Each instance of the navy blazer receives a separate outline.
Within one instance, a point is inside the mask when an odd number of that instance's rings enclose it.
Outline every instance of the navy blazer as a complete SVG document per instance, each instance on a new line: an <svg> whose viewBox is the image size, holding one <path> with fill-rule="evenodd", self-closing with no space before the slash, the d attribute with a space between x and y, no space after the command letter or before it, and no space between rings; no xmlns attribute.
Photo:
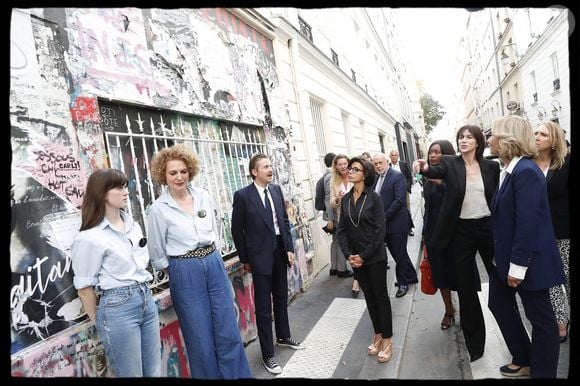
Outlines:
<svg viewBox="0 0 580 386"><path fill-rule="evenodd" d="M446 186L442 204L438 216L432 240L439 248L445 248L450 242L455 231L455 228L460 215L466 188L466 170L464 161L461 155L444 155L441 164L436 166L430 166L428 172L423 174L428 178L443 179ZM495 161L481 159L479 163L484 186L485 196L487 204L491 212L491 201L499 180L499 164Z"/></svg>
<svg viewBox="0 0 580 386"><path fill-rule="evenodd" d="M382 198L385 216L386 226L386 234L399 233L407 233L412 227L411 217L406 205L406 193L407 185L405 176L390 166L386 173L379 193ZM373 185L373 191L379 179L377 176Z"/></svg>
<svg viewBox="0 0 580 386"><path fill-rule="evenodd" d="M258 191L253 183L234 193L231 229L233 239L241 264L249 263L254 274L272 274L274 253L276 246L275 231L266 216L266 211ZM283 194L280 186L270 183L268 189L271 195L284 247L283 254L286 258L286 264L290 264L287 258L287 252L294 252L288 216L285 207Z"/></svg>
<svg viewBox="0 0 580 386"><path fill-rule="evenodd" d="M526 290L534 290L547 289L565 282L562 262L557 245L552 225L546 187L545 177L534 161L524 157L517 163L512 173L507 175L499 189L494 195L491 208L492 214L491 219L494 256L498 274L506 284L510 263L528 267L524 279L519 287Z"/></svg>

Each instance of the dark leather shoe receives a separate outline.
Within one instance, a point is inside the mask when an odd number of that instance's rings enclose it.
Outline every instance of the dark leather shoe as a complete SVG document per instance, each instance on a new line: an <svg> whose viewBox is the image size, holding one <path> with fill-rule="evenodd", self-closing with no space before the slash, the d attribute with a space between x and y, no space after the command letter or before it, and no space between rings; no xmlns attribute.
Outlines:
<svg viewBox="0 0 580 386"><path fill-rule="evenodd" d="M354 272L346 270L348 271L338 271L337 273L337 277L344 278L353 276L353 273Z"/></svg>
<svg viewBox="0 0 580 386"><path fill-rule="evenodd" d="M483 353L477 353L479 354L470 355L470 362L473 362L479 359L483 356Z"/></svg>
<svg viewBox="0 0 580 386"><path fill-rule="evenodd" d="M338 271L334 269L330 269L330 276L337 275L337 273Z"/></svg>
<svg viewBox="0 0 580 386"><path fill-rule="evenodd" d="M406 295L408 291L408 285L399 285L398 291L397 291L395 296L398 298L402 297Z"/></svg>
<svg viewBox="0 0 580 386"><path fill-rule="evenodd" d="M501 367L500 368L500 372L502 376L509 377L529 377L530 373L530 367L528 366L519 366L518 368L514 369L513 369L507 366L509 365L505 365Z"/></svg>

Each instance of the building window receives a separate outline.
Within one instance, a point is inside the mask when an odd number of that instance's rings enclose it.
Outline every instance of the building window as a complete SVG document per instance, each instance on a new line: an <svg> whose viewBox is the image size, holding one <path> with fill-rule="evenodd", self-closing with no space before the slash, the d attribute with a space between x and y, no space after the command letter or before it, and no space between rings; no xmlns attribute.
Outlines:
<svg viewBox="0 0 580 386"><path fill-rule="evenodd" d="M532 93L533 99L533 103L536 103L538 100L537 87L535 71L532 71L530 74L530 81L533 88L533 95Z"/></svg>
<svg viewBox="0 0 580 386"><path fill-rule="evenodd" d="M323 104L311 98L310 99L310 105L312 120L315 136L316 143L318 154L319 162L321 166L321 170L323 171L327 168L324 163L324 157L327 152L326 148L325 139L324 127L323 123L322 112Z"/></svg>
<svg viewBox="0 0 580 386"><path fill-rule="evenodd" d="M341 112L341 117L343 125L343 130L347 147L347 153L352 155L353 151L352 140L350 124L350 119L349 114L345 112Z"/></svg>
<svg viewBox="0 0 580 386"><path fill-rule="evenodd" d="M385 152L384 139L385 138L384 134L379 133L378 135L379 139L379 144L381 152L382 153L387 153Z"/></svg>
<svg viewBox="0 0 580 386"><path fill-rule="evenodd" d="M351 75L352 79L356 84L356 74L354 70L352 68L351 71Z"/></svg>
<svg viewBox="0 0 580 386"><path fill-rule="evenodd" d="M552 65L553 73L553 85L554 91L556 91L560 89L559 68L557 56L557 55L556 51L550 55Z"/></svg>
<svg viewBox="0 0 580 386"><path fill-rule="evenodd" d="M150 160L159 150L177 144L184 144L199 157L201 164L201 172L193 181L193 185L205 188L215 200L215 215L217 223L220 252L225 259L235 256L235 249L231 235L231 223L230 218L234 192L252 182L247 168L250 158L257 153L267 153L263 127L226 122L189 115L183 113L99 100L99 106L105 140L106 150L110 167L123 171L128 177L129 191L133 193L128 208L129 213L139 222L143 230L146 231L146 215L151 204L162 192L164 188L153 182L150 171Z"/></svg>
<svg viewBox="0 0 580 386"><path fill-rule="evenodd" d="M331 54L333 63L338 67L340 67L339 62L338 54L332 49L331 50Z"/></svg>
<svg viewBox="0 0 580 386"><path fill-rule="evenodd" d="M306 38L312 42L313 42L312 30L311 26L307 23L299 16L298 17L299 25L301 34L305 36Z"/></svg>

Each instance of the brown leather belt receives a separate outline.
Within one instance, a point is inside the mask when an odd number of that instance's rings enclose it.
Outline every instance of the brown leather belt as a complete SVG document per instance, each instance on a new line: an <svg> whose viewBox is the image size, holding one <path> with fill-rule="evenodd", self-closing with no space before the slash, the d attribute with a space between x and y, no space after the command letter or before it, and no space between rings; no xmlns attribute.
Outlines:
<svg viewBox="0 0 580 386"><path fill-rule="evenodd" d="M210 254L216 250L215 244L213 244L206 246L197 248L186 253L182 255L169 256L169 258L203 258Z"/></svg>

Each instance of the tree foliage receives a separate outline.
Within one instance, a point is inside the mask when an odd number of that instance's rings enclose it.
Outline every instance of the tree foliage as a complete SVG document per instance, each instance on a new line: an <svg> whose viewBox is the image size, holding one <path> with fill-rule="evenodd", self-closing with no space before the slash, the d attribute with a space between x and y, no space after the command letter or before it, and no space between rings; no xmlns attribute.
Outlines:
<svg viewBox="0 0 580 386"><path fill-rule="evenodd" d="M429 134L446 113L446 112L442 110L442 105L431 96L425 93L421 96L420 100L421 108L422 108L425 125L425 131L427 135Z"/></svg>

